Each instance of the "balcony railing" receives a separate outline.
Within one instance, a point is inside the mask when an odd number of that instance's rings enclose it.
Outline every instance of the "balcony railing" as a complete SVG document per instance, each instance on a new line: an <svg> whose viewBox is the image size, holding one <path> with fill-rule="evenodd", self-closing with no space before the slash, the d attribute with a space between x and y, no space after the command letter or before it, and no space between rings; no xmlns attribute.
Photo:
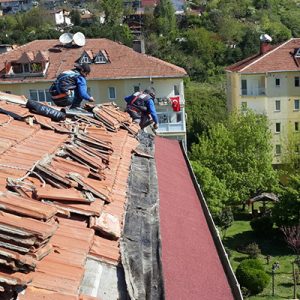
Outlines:
<svg viewBox="0 0 300 300"><path fill-rule="evenodd" d="M159 126L158 133L179 132L184 132L186 131L185 124L185 119L183 115L183 112L175 112L167 111L165 112L160 112L156 114L158 114L159 122Z"/></svg>
<svg viewBox="0 0 300 300"><path fill-rule="evenodd" d="M247 88L249 89L241 89L241 95L244 96L261 96L266 94L266 92L265 88L261 88L251 89Z"/></svg>

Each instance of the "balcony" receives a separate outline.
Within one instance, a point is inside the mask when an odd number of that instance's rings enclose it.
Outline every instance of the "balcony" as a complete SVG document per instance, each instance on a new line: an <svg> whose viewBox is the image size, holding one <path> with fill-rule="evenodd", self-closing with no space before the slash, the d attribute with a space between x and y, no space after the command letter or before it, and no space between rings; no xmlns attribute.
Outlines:
<svg viewBox="0 0 300 300"><path fill-rule="evenodd" d="M157 112L158 117L159 121L159 126L158 133L164 134L167 133L171 133L180 132L184 133L186 131L185 124L185 117L183 111L178 112L168 111L164 111L162 112Z"/></svg>
<svg viewBox="0 0 300 300"><path fill-rule="evenodd" d="M266 95L266 90L263 86L263 88L255 88L251 89L249 88L245 89L241 89L241 95L244 96L262 96Z"/></svg>

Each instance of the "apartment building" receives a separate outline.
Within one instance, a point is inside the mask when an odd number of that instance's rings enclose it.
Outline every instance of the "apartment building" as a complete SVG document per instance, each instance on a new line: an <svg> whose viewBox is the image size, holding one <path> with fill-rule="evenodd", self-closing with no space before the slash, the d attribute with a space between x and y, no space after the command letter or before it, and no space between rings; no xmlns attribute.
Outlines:
<svg viewBox="0 0 300 300"><path fill-rule="evenodd" d="M243 60L226 68L227 74L227 101L229 110L242 110L248 108L253 110L258 113L266 115L270 121L270 128L273 135L274 155L273 164L281 164L288 142L290 135L300 134L300 38L293 38L277 46L273 46L267 41L261 42L260 52L258 54ZM295 147L295 151L299 151L298 147Z"/></svg>

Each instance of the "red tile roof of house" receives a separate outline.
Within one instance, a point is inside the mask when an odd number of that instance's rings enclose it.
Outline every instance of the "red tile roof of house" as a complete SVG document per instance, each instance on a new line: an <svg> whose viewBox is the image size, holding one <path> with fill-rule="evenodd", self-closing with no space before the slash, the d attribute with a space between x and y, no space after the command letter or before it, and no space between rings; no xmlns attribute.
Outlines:
<svg viewBox="0 0 300 300"><path fill-rule="evenodd" d="M160 200L160 210L162 249L162 260L165 288L166 299L195 299L208 300L239 299L234 297L231 287L222 265L218 251L209 228L207 219L197 193L181 148L178 142L168 139L157 137L155 140L155 157L157 169Z"/></svg>
<svg viewBox="0 0 300 300"><path fill-rule="evenodd" d="M267 52L263 54L258 54L245 59L230 66L225 69L230 72L249 73L262 73L271 72L294 71L300 71L300 66L297 60L294 56L296 52L300 47L300 38L293 38L278 46L273 47Z"/></svg>
<svg viewBox="0 0 300 300"><path fill-rule="evenodd" d="M40 51L48 51L49 67L44 77L24 77L15 79L13 78L0 78L0 82L7 81L20 81L24 82L28 81L32 82L37 81L47 81L55 79L62 71L73 68L76 61L81 58L85 50L89 53L99 53L100 50L105 50L109 58L109 63L105 64L91 64L91 72L89 76L89 80L95 79L99 80L104 79L142 78L149 77L155 78L182 77L187 76L186 71L182 68L154 57L144 54L139 53L128 47L118 43L105 39L86 39L86 45L82 47L65 47L60 44L58 40L36 40L0 55L0 71L5 69L5 63L17 60L25 53L32 51L35 55Z"/></svg>
<svg viewBox="0 0 300 300"><path fill-rule="evenodd" d="M117 226L122 226L126 197L127 184L132 152L139 143L130 132L137 132L137 125L133 125L128 114L120 111L110 104L97 110L96 115L101 111L103 120L106 116L115 125L109 125L109 130L100 122L93 125L92 119L81 119L70 125L82 130L75 136L67 123L56 123L45 117L35 114L22 105L7 103L2 99L25 101L22 97L0 93L0 108L6 111L13 112L24 118L23 121L18 121L5 114L0 114L0 213L1 243L0 254L7 259L1 259L0 265L5 265L14 272L0 272L0 299L2 296L1 291L6 292L6 287L15 285L28 286L28 291L19 298L23 300L44 299L97 299L79 294L79 289L85 270L85 263L88 256L116 266L120 261L119 236L112 236L110 223L98 224L99 219L103 214L113 216ZM107 232L103 235L99 234L98 228ZM120 123L125 124L128 130L121 128ZM92 228L92 221L96 222Z"/></svg>

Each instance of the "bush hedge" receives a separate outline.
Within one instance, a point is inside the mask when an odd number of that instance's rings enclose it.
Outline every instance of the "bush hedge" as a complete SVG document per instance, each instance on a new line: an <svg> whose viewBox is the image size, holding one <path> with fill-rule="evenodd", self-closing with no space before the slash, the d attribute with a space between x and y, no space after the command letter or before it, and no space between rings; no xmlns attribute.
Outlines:
<svg viewBox="0 0 300 300"><path fill-rule="evenodd" d="M251 220L250 223L252 230L259 236L264 236L268 234L272 231L273 225L273 221L271 217L266 215L264 216L258 217Z"/></svg>
<svg viewBox="0 0 300 300"><path fill-rule="evenodd" d="M241 286L247 288L251 294L257 294L263 291L263 290L268 284L270 280L270 276L266 273L262 264L259 260L255 259L246 259L241 262L236 271L237 280L238 280Z"/></svg>

